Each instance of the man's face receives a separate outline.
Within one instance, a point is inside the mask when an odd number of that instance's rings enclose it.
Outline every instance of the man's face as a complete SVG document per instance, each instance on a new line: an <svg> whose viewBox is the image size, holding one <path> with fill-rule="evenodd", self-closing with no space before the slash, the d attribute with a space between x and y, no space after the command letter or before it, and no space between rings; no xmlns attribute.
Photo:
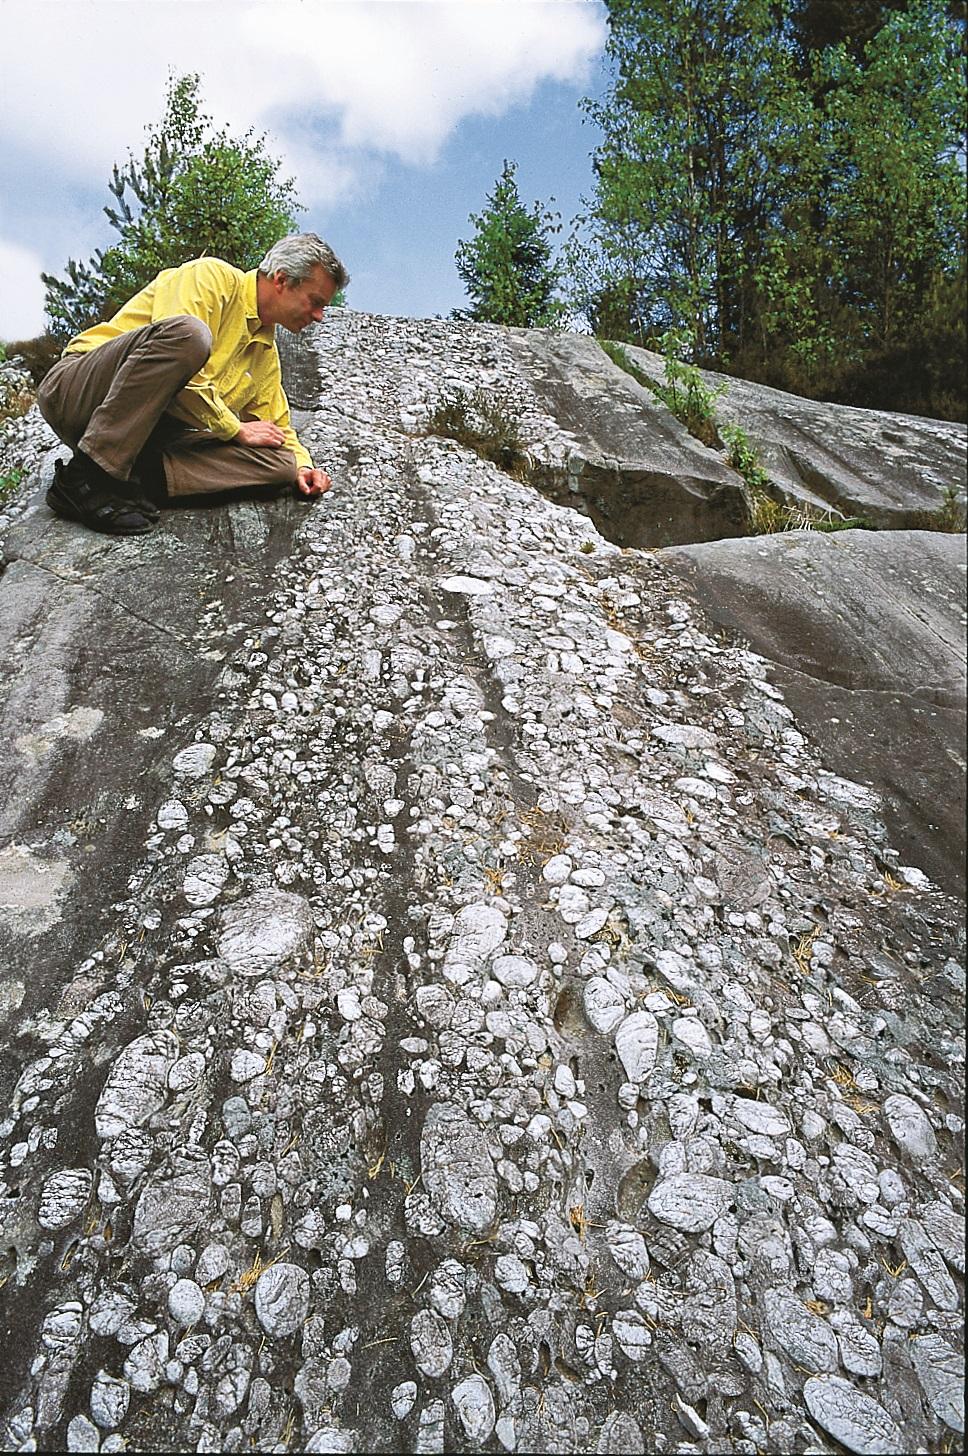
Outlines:
<svg viewBox="0 0 968 1456"><path fill-rule="evenodd" d="M309 325L321 321L326 308L330 303L337 290L334 280L327 275L321 266L317 265L306 279L297 284L290 284L283 273L276 273L272 280L277 296L277 321L290 332L297 333Z"/></svg>

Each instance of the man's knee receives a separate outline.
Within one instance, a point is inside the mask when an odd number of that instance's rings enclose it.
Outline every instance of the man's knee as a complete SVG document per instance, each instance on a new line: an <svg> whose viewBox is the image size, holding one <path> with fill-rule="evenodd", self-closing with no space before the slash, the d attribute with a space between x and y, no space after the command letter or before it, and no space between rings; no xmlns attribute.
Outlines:
<svg viewBox="0 0 968 1456"><path fill-rule="evenodd" d="M273 485L287 486L295 484L297 476L297 465L295 457L292 452L284 449L273 449L270 454L271 463L274 468L270 482Z"/></svg>
<svg viewBox="0 0 968 1456"><path fill-rule="evenodd" d="M158 321L152 326L155 331L176 346L193 374L202 368L210 357L213 341L211 330L202 320L190 315L178 315Z"/></svg>

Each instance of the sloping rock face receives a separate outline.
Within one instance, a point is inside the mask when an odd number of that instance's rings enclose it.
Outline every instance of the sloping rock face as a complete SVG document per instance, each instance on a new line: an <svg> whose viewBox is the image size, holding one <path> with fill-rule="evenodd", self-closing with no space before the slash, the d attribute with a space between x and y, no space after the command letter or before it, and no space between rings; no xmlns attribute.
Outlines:
<svg viewBox="0 0 968 1456"><path fill-rule="evenodd" d="M507 333L516 360L542 411L570 433L570 447L563 471L559 460L539 473L539 483L551 497L584 509L605 537L623 547L652 547L744 535L748 506L743 481L715 452L700 444L651 392L612 362L593 338L540 330L511 330ZM548 459L544 431L536 442L539 460Z"/></svg>
<svg viewBox="0 0 968 1456"><path fill-rule="evenodd" d="M880 797L891 840L903 855L957 895L965 884L965 650L966 553L964 535L924 532L874 533L854 530L830 534L798 532L663 551L662 559L681 575L711 621L740 634L770 665L770 680L781 689L800 726L822 745L826 762L836 771L873 787Z"/></svg>
<svg viewBox="0 0 968 1456"><path fill-rule="evenodd" d="M789 501L847 517L859 517L876 529L924 528L946 513L946 493L953 492L963 511L966 499L966 425L807 400L766 386L705 370L701 375L710 388L724 390L715 407L719 420L743 426L757 450L771 480ZM662 383L665 365L662 356L633 346L625 346L632 362L650 378Z"/></svg>
<svg viewBox="0 0 968 1456"><path fill-rule="evenodd" d="M719 637L660 555L617 549L588 520L415 426L443 388L515 386L549 458L568 444L503 331L339 313L291 365L303 436L337 483L315 509L266 504L259 541L198 597L196 630L214 680L194 707L180 643L164 682L129 680L125 721L157 727L149 762L88 748L113 727L109 688L91 667L42 708L87 733L57 804L123 789L137 799L141 844L125 845L124 885L101 888L116 841L71 861L56 910L88 899L101 913L34 957L22 921L7 956L5 1010L3 1160L4 1444L27 1449L620 1452L940 1449L959 1429L963 1221L960 1006L965 981L956 905L918 877L907 883L868 793L828 769L753 651ZM52 612L65 583L156 572L158 602L186 636L191 589L170 603L178 560L202 563L213 530L240 536L247 506L167 514L155 536L109 545L50 519L38 505L10 535L0 600L13 621L44 623L23 604L42 575ZM49 649L23 628L14 641L25 676ZM22 842L39 810L22 784L14 833ZM88 655L105 664L113 640L85 638ZM28 847L53 856L53 819ZM238 599L224 596L245 557L249 568ZM38 764L7 738L3 761Z"/></svg>

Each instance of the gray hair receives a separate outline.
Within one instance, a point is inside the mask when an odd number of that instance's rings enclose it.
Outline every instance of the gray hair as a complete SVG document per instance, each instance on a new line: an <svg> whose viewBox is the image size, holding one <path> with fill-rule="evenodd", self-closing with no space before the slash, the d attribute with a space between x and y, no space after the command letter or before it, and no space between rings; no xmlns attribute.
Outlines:
<svg viewBox="0 0 968 1456"><path fill-rule="evenodd" d="M320 266L336 285L338 290L346 289L351 277L342 263L327 243L313 233L289 235L280 240L270 248L258 266L258 271L270 277L278 271L284 273L288 283L294 285L304 282L316 266Z"/></svg>

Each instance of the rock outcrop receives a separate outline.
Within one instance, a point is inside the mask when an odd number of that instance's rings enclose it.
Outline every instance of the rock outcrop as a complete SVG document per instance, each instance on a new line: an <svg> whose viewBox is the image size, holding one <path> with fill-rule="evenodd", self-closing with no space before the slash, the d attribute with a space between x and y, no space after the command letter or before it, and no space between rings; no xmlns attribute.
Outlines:
<svg viewBox="0 0 968 1456"><path fill-rule="evenodd" d="M941 521L956 500L964 507L966 480L965 427L960 424L807 400L776 389L710 371L700 371L709 390L721 391L714 406L721 422L740 425L748 435L774 485L790 503L848 518L859 518L876 529L924 528ZM661 355L629 345L627 355L643 374L661 384L666 367Z"/></svg>
<svg viewBox="0 0 968 1456"><path fill-rule="evenodd" d="M876 790L891 839L902 855L956 895L963 892L965 872L965 652L966 553L963 533L849 530L832 534L804 531L664 550L662 560L680 573L709 620L746 640L769 664L770 681L781 689L798 722L823 748L825 761L835 770Z"/></svg>
<svg viewBox="0 0 968 1456"><path fill-rule="evenodd" d="M315 508L284 501L177 510L149 537L109 542L52 519L35 493L8 532L0 591L9 674L0 777L8 797L0 853L4 945L3 1300L8 1353L0 1374L5 1444L14 1449L713 1452L940 1449L960 1431L964 1200L961 1170L964 965L958 906L889 841L877 795L828 762L819 725L800 721L780 636L752 648L705 614L697 553L730 550L736 580L748 542L726 541L669 553L621 548L599 535L588 500L573 511L420 427L439 393L459 386L516 394L539 476L608 454L611 428L581 414L590 375L577 366L568 416L548 413L567 385L571 341L339 312L287 361L302 436L337 484ZM673 481L677 429L650 403L629 454ZM950 679L933 617L905 637L939 691ZM872 569L862 547L839 539L850 582ZM898 571L916 537L876 545ZM928 537L937 591L948 556Z"/></svg>

